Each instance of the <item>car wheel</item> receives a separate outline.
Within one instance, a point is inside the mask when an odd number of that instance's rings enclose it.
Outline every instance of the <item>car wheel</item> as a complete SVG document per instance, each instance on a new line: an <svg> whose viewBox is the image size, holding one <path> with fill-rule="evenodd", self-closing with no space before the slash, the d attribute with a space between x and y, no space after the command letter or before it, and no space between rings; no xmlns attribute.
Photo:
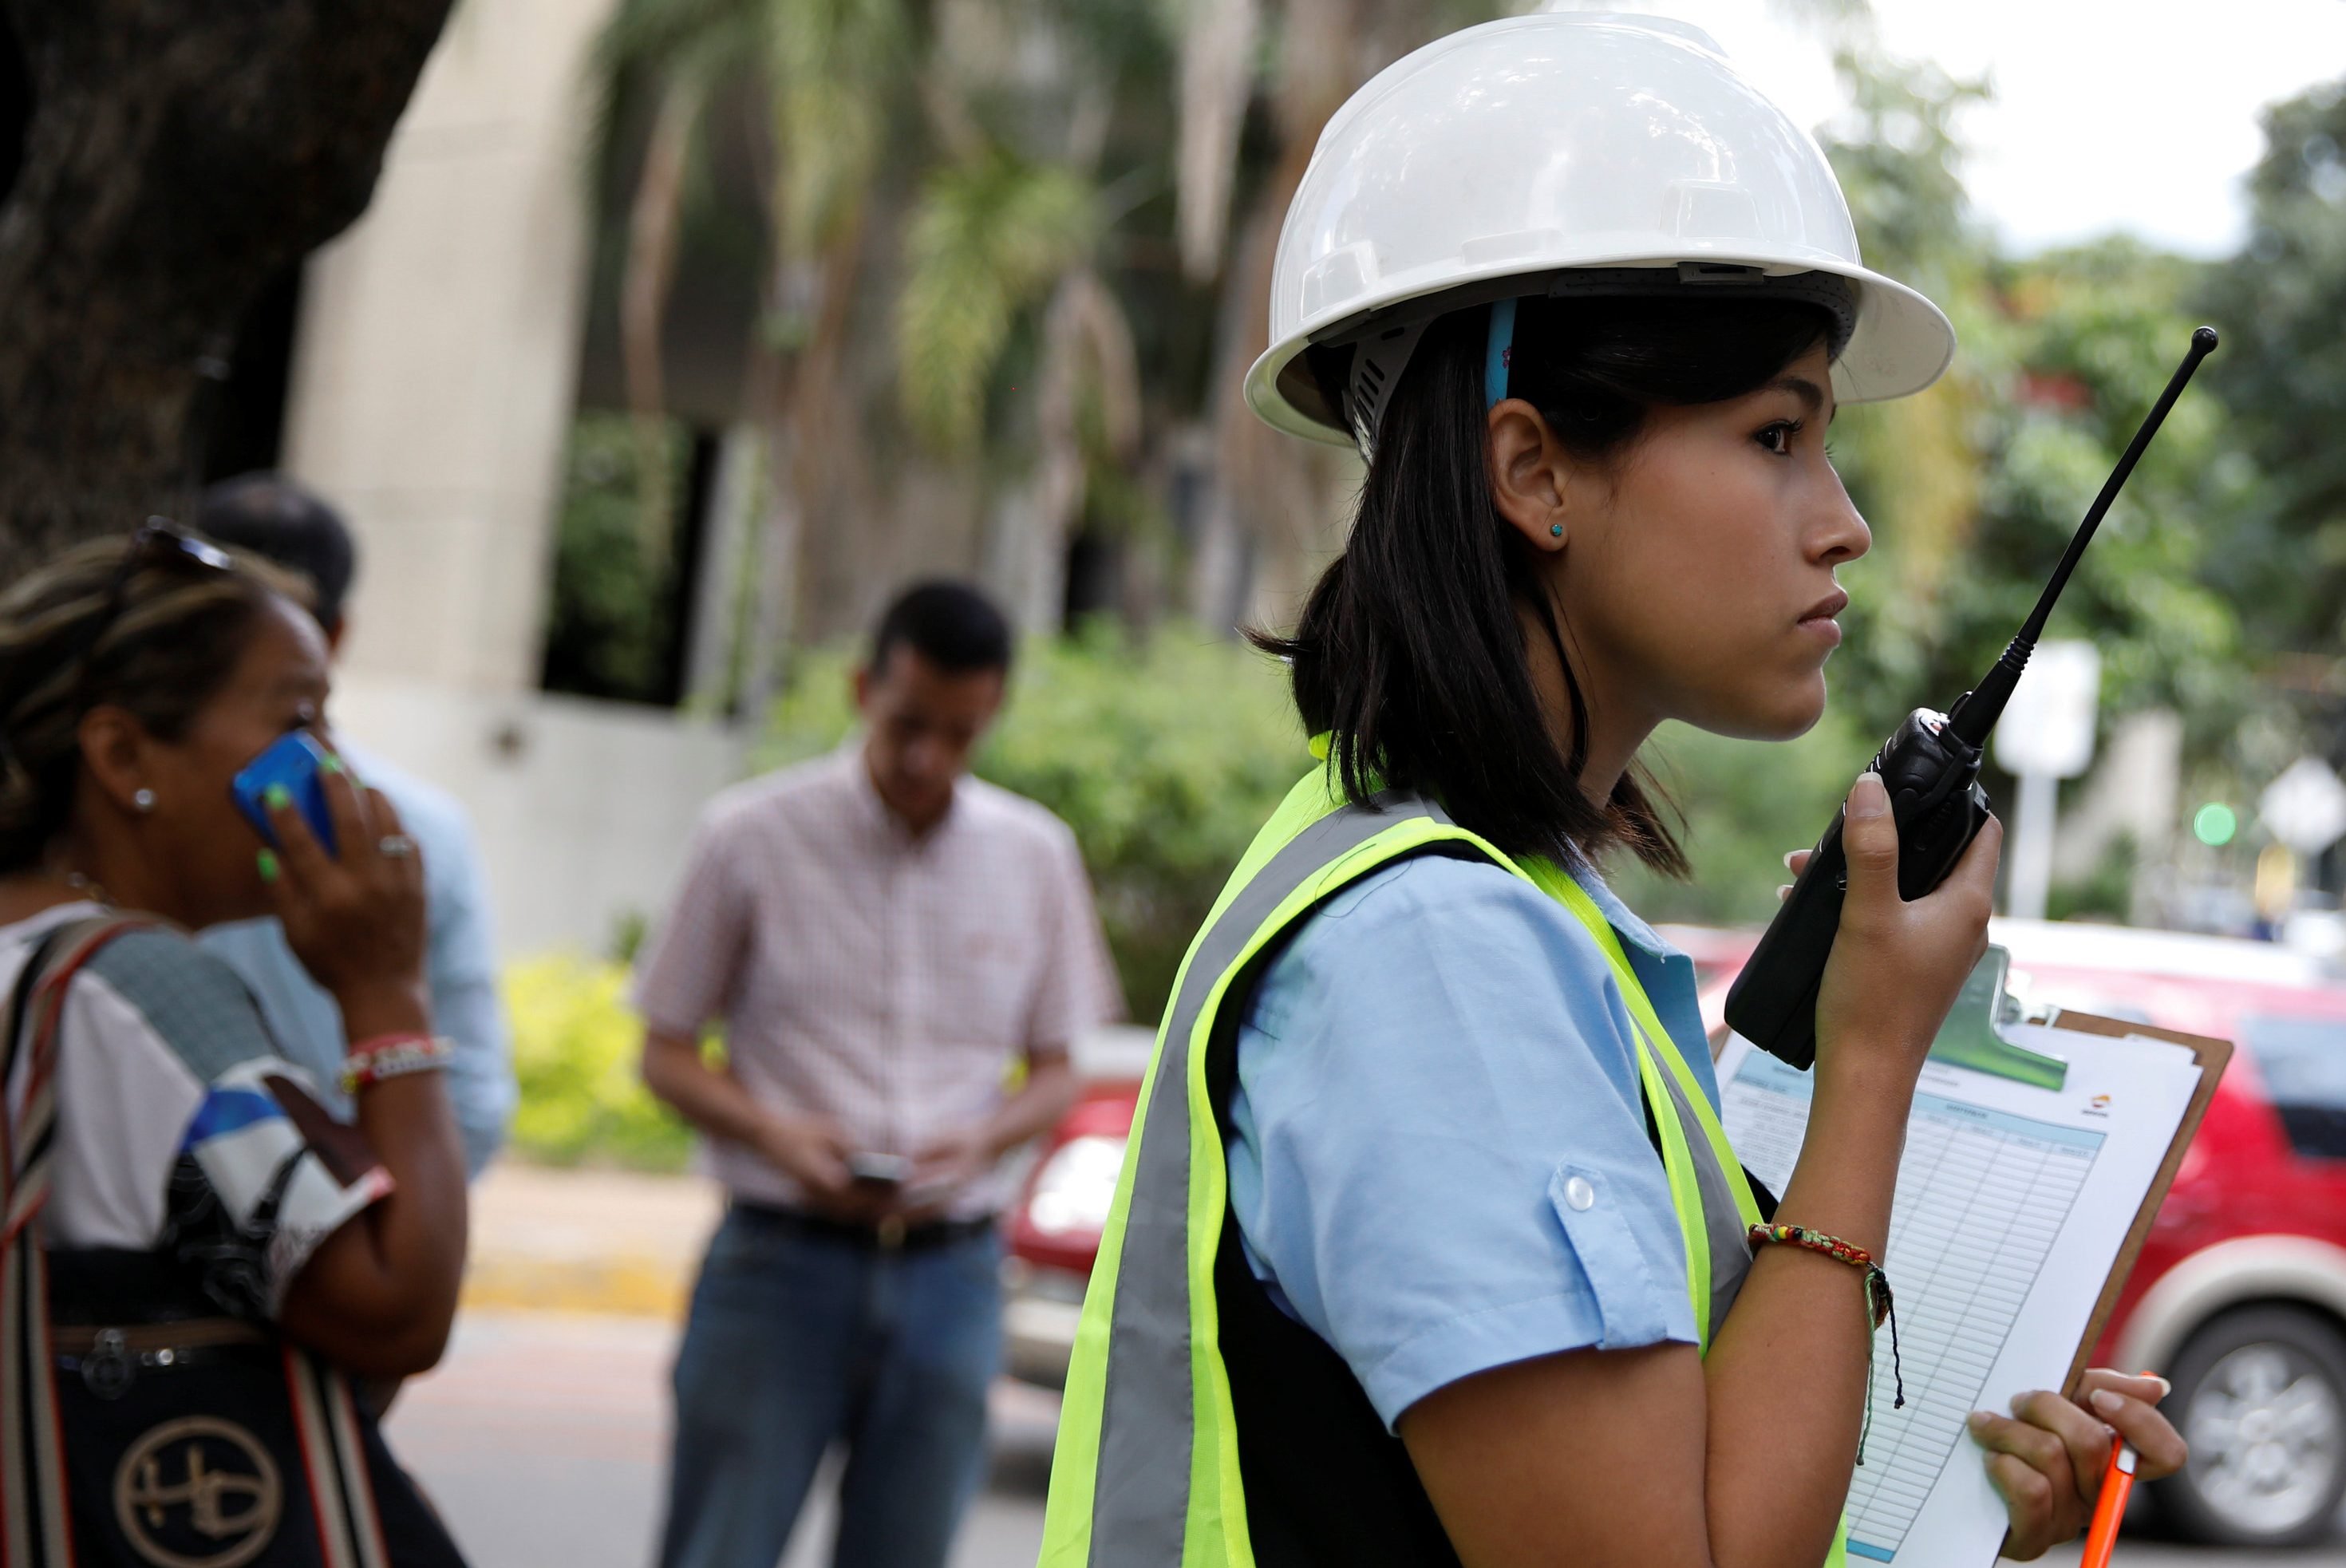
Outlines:
<svg viewBox="0 0 2346 1568"><path fill-rule="evenodd" d="M2163 1407L2192 1451L2185 1471L2153 1486L2163 1514L2179 1532L2197 1541L2229 1546L2290 1546L2321 1539L2333 1528L2346 1488L2346 1339L2331 1321L2301 1308L2271 1305L2232 1311L2206 1325L2187 1343L2169 1372L2174 1392Z"/></svg>

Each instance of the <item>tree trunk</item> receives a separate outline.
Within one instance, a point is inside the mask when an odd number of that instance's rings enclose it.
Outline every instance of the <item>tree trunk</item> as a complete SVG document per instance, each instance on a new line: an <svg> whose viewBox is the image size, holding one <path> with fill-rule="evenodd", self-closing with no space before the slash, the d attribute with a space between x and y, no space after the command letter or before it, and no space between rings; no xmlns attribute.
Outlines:
<svg viewBox="0 0 2346 1568"><path fill-rule="evenodd" d="M638 546L647 571L656 569L669 551L675 524L662 359L664 321L672 287L682 216L684 185L703 92L697 78L672 79L661 96L630 208L626 256L620 292L620 333L623 368L638 454Z"/></svg>
<svg viewBox="0 0 2346 1568"><path fill-rule="evenodd" d="M35 103L19 177L0 214L0 581L78 538L126 530L151 512L179 512L195 488L199 433L189 427L200 383L224 368L237 320L267 278L352 223L370 200L388 140L450 7L451 0L373 0L362 6L312 0L0 0L23 46Z"/></svg>

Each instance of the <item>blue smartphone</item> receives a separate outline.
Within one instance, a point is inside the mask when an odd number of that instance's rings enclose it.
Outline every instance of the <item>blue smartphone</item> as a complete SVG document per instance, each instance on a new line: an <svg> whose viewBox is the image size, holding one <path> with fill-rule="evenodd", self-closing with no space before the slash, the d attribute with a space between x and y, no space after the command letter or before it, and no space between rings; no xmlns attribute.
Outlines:
<svg viewBox="0 0 2346 1568"><path fill-rule="evenodd" d="M293 729L268 747L234 777L230 789L237 804L269 845L280 847L262 798L272 786L284 785L309 828L330 856L338 855L337 841L321 777L321 768L330 754L308 731Z"/></svg>

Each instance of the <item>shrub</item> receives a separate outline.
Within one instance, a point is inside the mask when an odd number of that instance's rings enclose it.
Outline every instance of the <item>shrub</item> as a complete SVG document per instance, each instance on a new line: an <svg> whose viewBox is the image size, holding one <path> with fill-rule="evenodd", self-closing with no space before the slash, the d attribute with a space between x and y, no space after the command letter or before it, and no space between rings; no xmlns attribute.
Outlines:
<svg viewBox="0 0 2346 1568"><path fill-rule="evenodd" d="M540 1163L568 1165L589 1161L660 1171L682 1170L692 1145L688 1129L644 1089L638 1072L643 1024L626 998L627 970L618 963L556 953L516 963L505 971L504 989L513 1026L513 1058L520 1095L510 1135L514 1153Z"/></svg>
<svg viewBox="0 0 2346 1568"><path fill-rule="evenodd" d="M1685 820L1682 839L1693 874L1684 882L1656 876L1623 853L1607 867L1612 886L1629 906L1649 921L1758 926L1774 916L1774 888L1790 880L1780 860L1784 852L1814 844L1878 743L1841 705L1836 703L1811 732L1789 745L1731 739L1671 722L1657 732L1644 754Z"/></svg>

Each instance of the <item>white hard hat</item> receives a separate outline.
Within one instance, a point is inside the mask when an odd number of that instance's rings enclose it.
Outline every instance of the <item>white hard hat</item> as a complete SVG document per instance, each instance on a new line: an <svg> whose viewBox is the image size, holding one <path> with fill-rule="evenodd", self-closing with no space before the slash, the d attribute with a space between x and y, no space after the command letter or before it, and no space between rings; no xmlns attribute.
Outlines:
<svg viewBox="0 0 2346 1568"><path fill-rule="evenodd" d="M1556 292L1637 293L1737 288L1836 304L1849 334L1832 372L1837 398L1852 402L1903 396L1931 384L1952 360L1955 336L1945 316L1923 295L1864 268L1845 199L1817 142L1740 76L1700 29L1660 16L1564 12L1515 17L1466 29L1416 50L1361 87L1327 124L1285 219L1273 266L1270 348L1250 368L1244 389L1250 406L1275 428L1338 444L1366 435L1417 333L1394 330L1474 303ZM1308 346L1361 343L1374 336L1399 342L1380 355L1356 352L1352 401L1365 430L1355 433L1325 398L1303 355Z"/></svg>

